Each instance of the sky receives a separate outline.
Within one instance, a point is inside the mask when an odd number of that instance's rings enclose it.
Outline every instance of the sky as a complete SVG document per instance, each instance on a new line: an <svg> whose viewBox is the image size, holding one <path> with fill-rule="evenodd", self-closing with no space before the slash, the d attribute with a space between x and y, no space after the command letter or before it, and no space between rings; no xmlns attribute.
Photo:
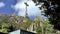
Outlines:
<svg viewBox="0 0 60 34"><path fill-rule="evenodd" d="M13 9L12 9L11 5L15 5L17 2L17 0L0 0L0 14L11 14L16 11Z"/></svg>
<svg viewBox="0 0 60 34"><path fill-rule="evenodd" d="M28 15L30 18L34 18L35 16L39 16L43 18L45 18L45 17L41 15L41 10L39 10L38 6L35 6L35 3L31 0L0 0L0 14L9 14L7 15L14 14L20 16L25 16L26 7L24 3L25 2L27 1L28 6L29 5L27 9L28 9Z"/></svg>

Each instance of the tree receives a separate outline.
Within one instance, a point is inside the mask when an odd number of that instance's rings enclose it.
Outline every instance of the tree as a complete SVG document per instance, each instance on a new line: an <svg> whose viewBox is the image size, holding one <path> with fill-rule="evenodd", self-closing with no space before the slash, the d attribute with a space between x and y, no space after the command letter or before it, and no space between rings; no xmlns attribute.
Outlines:
<svg viewBox="0 0 60 34"><path fill-rule="evenodd" d="M44 34L44 23L43 19L38 16L36 16L34 20L34 25L35 27L34 28L37 33L38 34Z"/></svg>
<svg viewBox="0 0 60 34"><path fill-rule="evenodd" d="M20 28L24 30L28 30L27 29L31 24L32 21L27 18L24 18L23 20L23 24L21 24Z"/></svg>
<svg viewBox="0 0 60 34"><path fill-rule="evenodd" d="M5 22L1 24L0 32L7 33L8 33L9 29L8 29L10 25L8 24L10 23Z"/></svg>
<svg viewBox="0 0 60 34"><path fill-rule="evenodd" d="M49 19L50 23L54 25L54 29L60 30L60 0L32 0L37 4L35 5L40 5L38 4L42 3L44 4L40 7L39 8L43 10L44 8L48 10L44 10L44 14L45 12L44 16L45 16Z"/></svg>
<svg viewBox="0 0 60 34"><path fill-rule="evenodd" d="M51 34L55 33L53 28L54 26L50 24L49 23L49 22L46 23L45 21L44 28L44 33L47 34Z"/></svg>

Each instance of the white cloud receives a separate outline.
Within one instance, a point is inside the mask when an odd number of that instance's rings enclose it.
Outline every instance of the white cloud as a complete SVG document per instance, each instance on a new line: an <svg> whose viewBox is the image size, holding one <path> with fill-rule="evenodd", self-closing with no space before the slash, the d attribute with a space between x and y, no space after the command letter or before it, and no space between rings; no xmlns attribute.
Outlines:
<svg viewBox="0 0 60 34"><path fill-rule="evenodd" d="M0 8L4 6L6 5L2 2L0 2Z"/></svg>
<svg viewBox="0 0 60 34"><path fill-rule="evenodd" d="M41 13L38 7L36 7L34 3L32 2L34 1L29 1L27 2L29 6L28 7L28 15L31 16L31 15L38 16L36 15L40 16L41 14ZM26 1L21 1L23 2L19 2L14 6L12 7L16 10L19 10L18 13L19 16L24 16L25 14L25 7L26 7L24 3Z"/></svg>

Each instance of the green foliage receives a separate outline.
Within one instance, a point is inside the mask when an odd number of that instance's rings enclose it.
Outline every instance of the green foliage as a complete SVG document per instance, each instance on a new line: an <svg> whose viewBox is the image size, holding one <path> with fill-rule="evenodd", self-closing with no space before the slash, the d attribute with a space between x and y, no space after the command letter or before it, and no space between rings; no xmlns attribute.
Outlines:
<svg viewBox="0 0 60 34"><path fill-rule="evenodd" d="M33 0L35 4L37 2L38 1L34 0Z"/></svg>
<svg viewBox="0 0 60 34"><path fill-rule="evenodd" d="M56 31L53 29L54 26L49 23L48 19L46 21L39 17L38 16L34 19L34 21L32 21L29 18L26 18L26 17L20 17L20 16L16 16L14 15L14 16L11 16L12 15L8 16L8 19L7 18L4 18L6 16L2 17L0 16L0 18L2 21L1 21L2 23L0 24L0 32L3 32L3 33L8 33L8 32L14 31L14 30L17 30L17 29L23 29L23 30L27 30L27 28L29 28L32 23L34 25L34 29L37 32L37 34L42 34L42 30L43 30L43 34L53 34L53 33L58 33L58 30ZM7 19L5 20L5 19ZM43 29L42 28L43 27ZM3 20L2 19L3 19ZM4 21L3 20L4 20ZM2 22L3 21L3 22ZM43 26L42 25L43 25ZM41 27L42 26L42 27ZM60 31L59 31L60 32Z"/></svg>
<svg viewBox="0 0 60 34"><path fill-rule="evenodd" d="M46 23L44 24L44 28L45 32L44 30L45 34L53 33L54 29L53 30L53 25L49 24L50 23Z"/></svg>
<svg viewBox="0 0 60 34"><path fill-rule="evenodd" d="M54 34L58 34L56 32L60 30L60 12L59 11L60 11L60 3L59 3L60 1L57 1L57 0L37 0L37 1L39 4L38 5L40 5L42 1L43 5L41 5L41 7L39 7L41 11L42 10L44 13L42 14L48 18L50 22L48 23L43 24L46 26L44 26L45 31L47 31L45 32L46 34L53 34L54 33ZM36 1L36 0L33 0L36 3L35 1ZM57 5L57 7L55 5ZM53 8L51 6L53 6ZM57 31L55 31L57 29ZM54 2L53 2L54 1ZM53 10L52 10L53 9ZM51 24L52 24L52 25ZM54 28L54 29L53 29ZM46 32L47 32L47 33ZM54 32L55 32L55 33Z"/></svg>
<svg viewBox="0 0 60 34"><path fill-rule="evenodd" d="M26 20L27 21L23 23L25 24L21 24L23 25L19 27L22 28L20 29L27 30L27 28L31 25L31 21L30 20Z"/></svg>
<svg viewBox="0 0 60 34"><path fill-rule="evenodd" d="M41 34L42 30L40 26L39 25L36 29L37 34Z"/></svg>
<svg viewBox="0 0 60 34"><path fill-rule="evenodd" d="M17 30L18 29L20 29L27 30L27 29L31 24L32 21L25 17L13 15L7 16L9 15L4 16L6 15L1 15L0 18L0 23L1 21L0 28L0 32L6 33ZM25 21L25 22L24 23L24 21Z"/></svg>
<svg viewBox="0 0 60 34"><path fill-rule="evenodd" d="M9 23L2 23L1 25L0 32L7 33L8 33L8 32L9 28L8 30L9 26Z"/></svg>
<svg viewBox="0 0 60 34"><path fill-rule="evenodd" d="M37 1L39 4L37 5L40 5L41 2L44 3L41 7L38 8L43 8L41 9L45 12L44 13L43 15L47 17L49 19L50 23L54 25L54 29L60 30L60 0L56 1L58 0L38 0ZM35 1L37 0L34 0L32 0L36 3ZM52 5L53 7L54 8L51 7ZM53 1L54 1L54 2L53 3ZM57 5L57 6L56 7L56 5Z"/></svg>

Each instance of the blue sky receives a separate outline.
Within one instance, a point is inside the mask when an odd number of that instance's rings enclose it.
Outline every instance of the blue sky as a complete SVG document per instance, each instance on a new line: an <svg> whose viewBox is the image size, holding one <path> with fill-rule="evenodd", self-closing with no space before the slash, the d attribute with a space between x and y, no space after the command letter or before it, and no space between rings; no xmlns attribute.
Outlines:
<svg viewBox="0 0 60 34"><path fill-rule="evenodd" d="M39 16L43 18L45 18L45 17L41 15L41 10L39 10L38 6L35 6L34 2L32 0L26 1L28 0L0 0L0 14L9 14L7 15L11 14L15 14L19 16L24 16L25 14L25 9L26 11L25 7L26 7L24 3L24 2L28 1L27 2L29 6L28 7L28 16L32 18L34 18L34 16Z"/></svg>
<svg viewBox="0 0 60 34"><path fill-rule="evenodd" d="M10 5L15 5L17 2L17 0L0 0L0 14L12 14L12 13L16 11L10 7L12 6Z"/></svg>

